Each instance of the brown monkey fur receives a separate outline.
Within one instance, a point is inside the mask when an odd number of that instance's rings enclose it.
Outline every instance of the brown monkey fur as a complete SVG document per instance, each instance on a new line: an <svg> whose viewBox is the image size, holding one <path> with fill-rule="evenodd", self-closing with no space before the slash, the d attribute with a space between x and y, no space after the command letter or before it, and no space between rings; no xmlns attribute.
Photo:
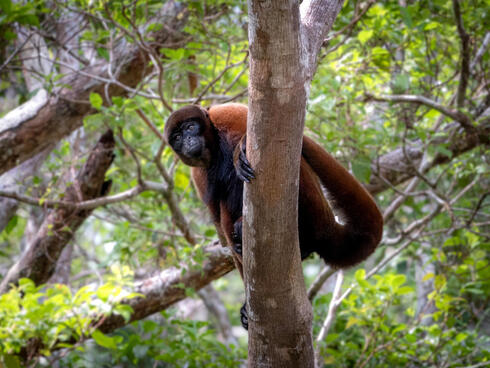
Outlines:
<svg viewBox="0 0 490 368"><path fill-rule="evenodd" d="M248 181L253 178L253 171L250 167L244 153L248 107L242 104L231 103L215 106L205 109L197 105L188 105L172 113L165 126L165 136L167 141L183 162L191 166L192 177L200 197L208 207L219 234L224 235L228 244L233 247L235 260L241 274L241 228L243 180ZM334 267L347 267L357 264L373 253L382 237L383 220L380 212L371 196L356 179L319 145L310 138L304 136L300 169L298 213L300 246L302 260L315 251L328 264ZM334 212L341 220L342 224L335 220ZM242 306L242 318L246 311ZM325 195L324 188L328 194L328 201ZM330 202L335 206L333 211Z"/></svg>

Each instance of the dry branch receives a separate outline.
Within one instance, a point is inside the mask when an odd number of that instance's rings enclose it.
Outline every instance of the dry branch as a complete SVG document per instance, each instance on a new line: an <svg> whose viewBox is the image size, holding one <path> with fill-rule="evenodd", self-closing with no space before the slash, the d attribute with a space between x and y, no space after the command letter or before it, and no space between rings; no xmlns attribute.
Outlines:
<svg viewBox="0 0 490 368"><path fill-rule="evenodd" d="M135 292L140 293L145 297L132 299L124 303L131 306L134 312L131 316L130 322L142 319L154 313L158 312L187 297L186 288L191 288L195 290L199 290L213 281L223 276L234 269L234 264L230 249L219 245L216 245L205 248L206 259L203 263L202 267L197 267L194 269L188 269L184 273L182 269L172 268L164 270L157 275L144 280L138 283L135 288ZM119 315L111 315L101 324L100 329L105 333L110 332L128 323Z"/></svg>
<svg viewBox="0 0 490 368"><path fill-rule="evenodd" d="M36 236L29 246L27 252L22 255L20 260L12 267L0 285L0 293L5 292L11 284L17 284L20 278L28 277L38 285L47 282L55 270L57 261L63 249L72 238L76 230L90 214L92 210L78 210L61 208L51 212L45 219ZM114 157L113 152L115 143L112 131L107 131L101 138L89 156L84 166L80 169L74 182L66 191L65 197L67 202L77 202L95 198L106 195L111 183L104 181L106 171L110 166Z"/></svg>
<svg viewBox="0 0 490 368"><path fill-rule="evenodd" d="M374 195L386 190L391 185L397 185L402 183L411 178L415 175L415 168L419 167L424 151L425 145L421 142L414 142L413 146L408 146L404 148L399 148L380 157L376 162L372 164L372 170L373 174L370 182L366 185L366 189ZM450 156L443 153L437 153L427 165L424 165L424 173L436 166L446 163L458 156L482 144L486 145L490 144L490 121L487 119L479 125L475 127L475 132L470 134L466 131L461 131L459 125L451 125L447 130L445 136L440 136L432 140L431 144L435 145L444 144L451 154Z"/></svg>

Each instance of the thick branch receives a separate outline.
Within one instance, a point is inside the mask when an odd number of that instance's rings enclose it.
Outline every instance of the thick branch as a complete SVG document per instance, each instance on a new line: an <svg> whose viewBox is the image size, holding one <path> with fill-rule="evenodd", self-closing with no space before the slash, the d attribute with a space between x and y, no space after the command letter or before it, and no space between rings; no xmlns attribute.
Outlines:
<svg viewBox="0 0 490 368"><path fill-rule="evenodd" d="M397 185L411 178L415 175L415 168L419 167L423 154L425 145L421 142L416 142L411 146L397 149L378 158L376 162L372 164L372 170L373 174L370 183L365 186L372 194L380 193L391 185ZM445 146L452 154L449 156L439 151L428 164L424 166L424 173L436 166L449 162L452 159L482 144L486 145L490 144L490 122L488 118L485 118L480 125L475 127L475 132L471 134L465 131L459 131L462 129L458 125L454 124L448 129L445 136L434 138L431 143L433 145L445 144Z"/></svg>
<svg viewBox="0 0 490 368"><path fill-rule="evenodd" d="M186 288L191 288L197 291L215 280L220 278L235 268L230 249L216 244L205 249L206 259L203 263L202 267L187 269L185 273L180 269L173 268L164 270L157 275L141 281L136 285L135 292L143 294L144 297L130 300L124 303L131 306L134 311L129 322L125 322L123 318L118 315L112 315L103 322L100 328L105 333L110 332L130 322L142 319L154 313L158 312L187 297L186 292Z"/></svg>
<svg viewBox="0 0 490 368"><path fill-rule="evenodd" d="M329 30L332 28L334 21L341 9L344 2L343 0L305 0L300 4L301 28L300 35L302 39L301 46L303 49L303 54L304 58L301 62L306 62L304 69L306 80L309 83L312 79L317 67L317 57L324 39Z"/></svg>
<svg viewBox="0 0 490 368"><path fill-rule="evenodd" d="M149 58L146 51L136 46L128 45L120 45L114 52L114 62L119 73L111 78L107 70L107 62L105 61L63 78L60 85L67 85L71 87L61 89L56 96L45 97L45 90L37 97L38 103L33 109L33 101L29 101L0 119L0 174L23 162L41 151L54 142L58 141L82 125L83 117L93 111L88 101L89 93L96 92L105 98L106 94L111 97L125 94L127 90L122 87L126 86L134 88L152 69L147 66ZM164 20L166 27L147 36L156 41L151 45L156 49L162 48L162 44L168 44L170 48L178 39L179 35L175 30L181 29L185 21L184 11L172 1L164 5L163 11L165 15L154 21L160 23ZM30 114L26 116L24 110L29 110Z"/></svg>
<svg viewBox="0 0 490 368"><path fill-rule="evenodd" d="M46 283L53 273L62 250L72 238L76 230L90 214L92 210L75 210L62 208L51 212L46 218L40 228L35 238L29 246L27 251L21 258L10 270L0 285L0 293L6 292L10 284L17 284L20 278L27 277L39 284ZM108 192L110 182L104 182L105 174L113 159L113 151L115 143L112 131L108 131L101 138L78 173L73 185L67 189L65 197L67 201L76 202L103 196Z"/></svg>

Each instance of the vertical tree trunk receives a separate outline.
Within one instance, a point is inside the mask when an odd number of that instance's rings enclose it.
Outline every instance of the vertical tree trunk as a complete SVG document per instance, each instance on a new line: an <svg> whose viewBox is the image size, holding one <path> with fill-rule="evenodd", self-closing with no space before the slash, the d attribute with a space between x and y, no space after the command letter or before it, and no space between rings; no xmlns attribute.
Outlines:
<svg viewBox="0 0 490 368"><path fill-rule="evenodd" d="M284 2L249 0L249 34L250 56L249 107L247 138L247 155L256 173L256 179L249 185L245 185L244 230L244 265L249 317L249 367L314 367L314 360L311 331L312 313L306 294L300 260L297 219L299 170L306 101L304 69L302 65L300 33L300 15L298 2Z"/></svg>

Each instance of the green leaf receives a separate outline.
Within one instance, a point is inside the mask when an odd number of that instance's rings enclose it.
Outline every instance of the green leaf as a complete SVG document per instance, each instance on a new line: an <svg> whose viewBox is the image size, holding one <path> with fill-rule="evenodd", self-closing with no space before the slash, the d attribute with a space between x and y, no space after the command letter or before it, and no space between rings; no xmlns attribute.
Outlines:
<svg viewBox="0 0 490 368"><path fill-rule="evenodd" d="M96 342L99 345L106 348L111 349L117 349L117 346L115 338L107 336L98 330L95 330L92 335L92 337Z"/></svg>
<svg viewBox="0 0 490 368"><path fill-rule="evenodd" d="M438 22L432 21L428 23L424 26L424 30L426 31L434 29L439 27L441 25Z"/></svg>
<svg viewBox="0 0 490 368"><path fill-rule="evenodd" d="M412 28L413 26L413 24L411 16L406 7L400 6L400 13L403 20L403 21L408 28Z"/></svg>
<svg viewBox="0 0 490 368"><path fill-rule="evenodd" d="M20 16L15 19L20 23L25 25L29 25L37 27L41 24L39 24L39 19L33 14L24 14Z"/></svg>
<svg viewBox="0 0 490 368"><path fill-rule="evenodd" d="M345 328L347 329L352 326L360 323L362 321L355 317L349 317L349 319L348 320Z"/></svg>
<svg viewBox="0 0 490 368"><path fill-rule="evenodd" d="M189 185L190 184L189 177L185 174L181 172L177 172L175 176L175 184L176 188L182 189L182 190L186 189Z"/></svg>
<svg viewBox="0 0 490 368"><path fill-rule="evenodd" d="M456 335L455 339L457 343L460 343L468 337L469 336L465 333L461 332Z"/></svg>
<svg viewBox="0 0 490 368"><path fill-rule="evenodd" d="M4 355L3 358L6 368L19 368L21 367L20 362L18 357L13 355Z"/></svg>
<svg viewBox="0 0 490 368"><path fill-rule="evenodd" d="M89 99L92 106L93 107L96 109L100 109L102 107L103 101L102 97L97 93L93 92L91 93L90 94Z"/></svg>
<svg viewBox="0 0 490 368"><path fill-rule="evenodd" d="M393 93L398 94L399 94L403 93L409 89L410 85L410 79L408 74L397 74L393 82L392 87Z"/></svg>
<svg viewBox="0 0 490 368"><path fill-rule="evenodd" d="M131 306L123 304L122 304L115 306L114 311L115 313L121 315L124 319L126 323L129 322L132 312L133 314L133 309Z"/></svg>
<svg viewBox="0 0 490 368"><path fill-rule="evenodd" d="M8 234L10 234L13 229L14 229L18 222L18 216L16 215L14 215L9 221L6 227L5 228L5 232Z"/></svg>
<svg viewBox="0 0 490 368"><path fill-rule="evenodd" d="M394 276L392 280L391 279L391 284L394 288L398 288L399 287L403 284L404 284L406 280L406 276L402 274L400 274L395 276Z"/></svg>
<svg viewBox="0 0 490 368"><path fill-rule="evenodd" d="M358 37L359 41L364 45L373 35L374 34L373 30L364 30L360 32L359 31Z"/></svg>
<svg viewBox="0 0 490 368"><path fill-rule="evenodd" d="M362 182L368 183L370 179L371 171L371 169L370 162L364 160L360 161L357 160L353 162L352 167L353 172L356 177L357 178Z"/></svg>
<svg viewBox="0 0 490 368"><path fill-rule="evenodd" d="M0 11L1 9L4 13L9 14L11 11L12 5L12 1L10 0L0 0Z"/></svg>
<svg viewBox="0 0 490 368"><path fill-rule="evenodd" d="M355 279L359 282L364 281L366 273L364 269L358 269L355 273Z"/></svg>
<svg viewBox="0 0 490 368"><path fill-rule="evenodd" d="M104 47L100 47L96 49L98 55L103 58L107 61L109 61L110 56L108 50Z"/></svg>

